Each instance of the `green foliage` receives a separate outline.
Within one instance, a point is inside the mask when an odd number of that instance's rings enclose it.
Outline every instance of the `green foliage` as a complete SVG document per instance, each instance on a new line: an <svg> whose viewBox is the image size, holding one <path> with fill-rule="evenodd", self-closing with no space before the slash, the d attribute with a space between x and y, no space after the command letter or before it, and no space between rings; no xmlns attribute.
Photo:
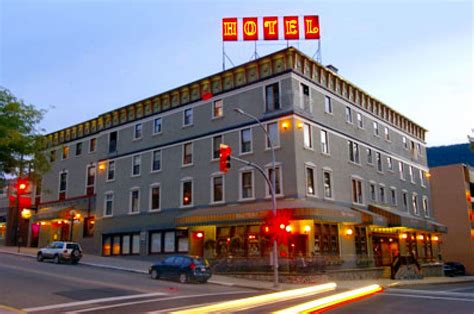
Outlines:
<svg viewBox="0 0 474 314"><path fill-rule="evenodd" d="M44 139L37 127L45 114L45 110L38 109L32 105L25 104L22 100L18 99L7 89L0 88L0 180L7 176L29 175L32 180L36 180L40 175L49 169L49 163L46 157L42 151L44 148Z"/></svg>

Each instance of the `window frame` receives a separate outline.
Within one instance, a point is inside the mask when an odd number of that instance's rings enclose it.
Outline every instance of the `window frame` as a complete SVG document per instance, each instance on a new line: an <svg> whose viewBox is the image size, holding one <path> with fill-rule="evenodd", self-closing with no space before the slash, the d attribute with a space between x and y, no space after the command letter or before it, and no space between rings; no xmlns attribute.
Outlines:
<svg viewBox="0 0 474 314"><path fill-rule="evenodd" d="M59 194L64 193L67 198L68 182L68 170L63 170L59 172L58 196L59 199ZM65 189L63 190L61 190L61 183L62 179L61 177L64 173L66 176L65 185Z"/></svg>
<svg viewBox="0 0 474 314"><path fill-rule="evenodd" d="M106 177L106 182L110 182L115 181L116 173L115 175L116 169L116 160L110 160L107 162ZM113 172L113 177L111 178L109 178L110 167L110 163L113 163L114 167Z"/></svg>
<svg viewBox="0 0 474 314"><path fill-rule="evenodd" d="M270 138L271 138L270 127L270 125L275 125L276 129L276 139L273 144L275 146L272 148L276 149L280 147L280 136L279 121L277 120L278 121L269 122L265 124L266 131L268 132ZM268 139L265 135L265 150L271 150L271 147Z"/></svg>
<svg viewBox="0 0 474 314"><path fill-rule="evenodd" d="M325 94L324 105L324 112L327 114L333 115L333 109L332 98L330 96L326 95Z"/></svg>
<svg viewBox="0 0 474 314"><path fill-rule="evenodd" d="M245 155L252 154L253 152L253 130L250 126L250 128L246 128L239 130L239 155ZM250 150L246 152L243 152L242 147L243 149L243 132L248 130L250 133Z"/></svg>
<svg viewBox="0 0 474 314"><path fill-rule="evenodd" d="M109 154L117 152L118 150L119 133L118 130L116 130L108 133L107 140L108 138L107 153ZM114 132L116 135L115 145L115 149L113 150L111 150L111 136Z"/></svg>
<svg viewBox="0 0 474 314"><path fill-rule="evenodd" d="M353 119L352 108L350 106L346 106L345 109L346 123L351 124L353 124Z"/></svg>
<svg viewBox="0 0 474 314"><path fill-rule="evenodd" d="M223 99L217 99L219 100L214 100L212 103L212 107L211 118L212 120L219 119L224 117L224 104ZM216 115L216 104L220 104L220 110L221 114L220 115Z"/></svg>
<svg viewBox="0 0 474 314"><path fill-rule="evenodd" d="M163 167L162 164L163 158L162 149L156 149L151 151L151 158L150 173L156 173L161 172ZM158 152L160 156L160 165L159 169L154 169L155 161L155 154Z"/></svg>
<svg viewBox="0 0 474 314"><path fill-rule="evenodd" d="M108 191L104 193L104 204L103 211L102 213L103 217L113 217L114 208L115 194L113 191ZM111 203L111 213L109 214L107 214L107 198L108 196L112 196Z"/></svg>
<svg viewBox="0 0 474 314"><path fill-rule="evenodd" d="M281 99L281 95L280 91L281 91L280 81L278 81L264 86L263 90L264 96L264 112L272 112L277 111L282 109ZM273 86L277 86L278 100L278 108L276 108L275 103L275 92L274 88L272 88L272 93L274 101L272 108L274 109L269 109L268 103L267 90L269 87L275 87Z"/></svg>
<svg viewBox="0 0 474 314"><path fill-rule="evenodd" d="M89 142L88 153L93 153L97 151L97 138L95 137L91 138L90 137ZM95 144L92 144L93 143Z"/></svg>
<svg viewBox="0 0 474 314"><path fill-rule="evenodd" d="M309 85L302 83L300 83L300 90L299 88L300 96L300 108L305 111L309 113L313 112L312 111L311 100L311 94ZM307 102L308 108L305 107L306 97L307 97ZM305 87L308 91L308 94L306 95L304 91L305 91Z"/></svg>
<svg viewBox="0 0 474 314"><path fill-rule="evenodd" d="M329 135L329 133L327 130L321 129L320 132L321 154L330 155Z"/></svg>
<svg viewBox="0 0 474 314"><path fill-rule="evenodd" d="M194 147L193 142L182 143L182 158L181 167L188 167L193 166L194 158L193 159L194 151ZM189 163L185 163L186 159L186 148L189 144L191 148L190 151L190 157L191 155L190 161Z"/></svg>
<svg viewBox="0 0 474 314"><path fill-rule="evenodd" d="M255 200L255 181L254 168L245 167L239 170L239 201L250 201ZM252 195L249 197L244 198L243 195L243 184L244 182L243 177L245 173L250 173L251 179L251 191Z"/></svg>
<svg viewBox="0 0 474 314"><path fill-rule="evenodd" d="M308 123L304 122L303 125L303 146L305 149L314 150L313 138L312 131L312 125ZM306 145L306 134L308 134L309 145ZM308 130L308 132L305 131Z"/></svg>
<svg viewBox="0 0 474 314"><path fill-rule="evenodd" d="M140 123L135 123L133 127L133 140L139 140L143 139L143 123L139 122ZM117 138L118 139L118 135ZM118 140L116 141L118 142Z"/></svg>
<svg viewBox="0 0 474 314"><path fill-rule="evenodd" d="M317 184L317 179L316 177L317 173L317 169L316 165L310 163L306 163L304 168L305 174L304 176L305 180L305 195L308 197L313 197L317 198L318 197ZM312 174L312 179L313 193L310 193L309 188L308 174L308 170L310 170Z"/></svg>
<svg viewBox="0 0 474 314"><path fill-rule="evenodd" d="M215 147L215 139L217 138L221 138L221 140L220 144L224 144L224 135L222 134L217 134L219 135L214 135L211 139L211 161L215 161L220 160L220 149L217 150L218 154L217 155L219 156L215 157L214 153L216 152Z"/></svg>
<svg viewBox="0 0 474 314"><path fill-rule="evenodd" d="M360 129L364 129L364 125L363 114L362 116L361 112L357 112L356 115L357 125Z"/></svg>
<svg viewBox="0 0 474 314"><path fill-rule="evenodd" d="M183 115L182 126L183 128L192 126L193 124L194 117L193 108L187 108L183 110ZM189 112L191 113L190 118L190 119L189 123L186 123L187 116L186 113Z"/></svg>
<svg viewBox="0 0 474 314"><path fill-rule="evenodd" d="M158 117L154 119L153 118L153 123L152 128L153 126L153 131L152 135L157 135L162 134L163 130L163 119L162 117ZM156 130L156 122L159 121L160 121L159 126L160 124L160 129L157 133Z"/></svg>
<svg viewBox="0 0 474 314"><path fill-rule="evenodd" d="M161 205L162 199L162 194L161 183L159 182L155 182L149 185L149 212L160 212L162 209ZM159 189L158 204L158 208L153 208L153 189L154 189L157 188Z"/></svg>
<svg viewBox="0 0 474 314"><path fill-rule="evenodd" d="M334 191L335 191L334 186L333 173L332 169L328 168L323 168L322 182L323 186L323 195L324 199L333 200L335 200ZM330 196L327 196L326 193L326 180L325 175L328 174L330 183L329 184Z"/></svg>
<svg viewBox="0 0 474 314"><path fill-rule="evenodd" d="M364 183L363 185L364 180L360 177L352 176L351 179L351 199L353 204L360 205L364 205L364 199L365 201L364 192ZM356 183L356 191L354 191L354 182ZM360 186L360 190L357 188L359 187L357 184L358 182ZM359 197L360 194L360 203L358 198ZM358 194L353 194L356 193Z"/></svg>
<svg viewBox="0 0 474 314"><path fill-rule="evenodd" d="M282 164L278 162L276 164L275 162L275 167L278 174L277 173L277 178L279 178L279 182L276 181L277 185L279 188L280 192L278 194L275 190L275 195L276 197L280 197L284 196L283 189L283 177ZM272 183L272 180L270 172L273 168L271 164L267 164L266 166L265 164L265 170L266 174ZM265 198L269 198L271 197L270 190L267 183L265 181Z"/></svg>
<svg viewBox="0 0 474 314"><path fill-rule="evenodd" d="M194 179L190 177L184 177L186 178L182 178L180 182L180 208L186 208L193 207L194 205ZM184 187L185 183L191 183L191 200L189 204L184 204Z"/></svg>
<svg viewBox="0 0 474 314"><path fill-rule="evenodd" d="M131 177L139 177L141 174L141 166L142 162L141 154L134 154L136 155L132 155L132 164L131 173ZM138 173L136 174L134 173L135 167L135 160L138 156L139 163L138 161Z"/></svg>
<svg viewBox="0 0 474 314"><path fill-rule="evenodd" d="M138 187L133 187L129 189L129 207L128 214L130 215L139 214L140 212L140 201L141 197L140 188ZM137 203L137 211L133 211L133 192L138 192Z"/></svg>
<svg viewBox="0 0 474 314"><path fill-rule="evenodd" d="M216 174L212 174L210 180L211 181L210 188L211 186L210 195L210 204L214 205L217 204L224 204L225 202L225 177L223 174L219 173L214 173ZM215 198L215 184L214 180L220 177L222 180L222 200L216 201Z"/></svg>

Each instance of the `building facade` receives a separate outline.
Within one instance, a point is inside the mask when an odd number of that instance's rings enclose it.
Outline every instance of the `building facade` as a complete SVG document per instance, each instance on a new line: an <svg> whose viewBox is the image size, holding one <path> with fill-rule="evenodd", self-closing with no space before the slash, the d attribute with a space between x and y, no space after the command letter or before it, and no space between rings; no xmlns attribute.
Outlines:
<svg viewBox="0 0 474 314"><path fill-rule="evenodd" d="M321 256L350 267L368 262L375 265L390 265L394 255L412 253L424 261L431 261L438 257L440 233L445 232L445 227L435 221L432 209L424 138L426 130L330 70L292 47L101 115L95 119L49 134L47 152L52 160L52 170L44 175L38 194L39 210L32 223L40 228L39 244L66 237L80 242L91 252L104 255L157 254L184 252L211 257L233 256L267 257L270 243L262 232L262 226L272 207L268 187L256 169L234 162L227 174L219 172L219 143L230 145L234 156L261 165L270 176L275 175L278 211L289 218L291 229L286 242L279 247L281 256ZM259 124L235 112L238 108L259 118L274 142L277 168L272 172L270 144Z"/></svg>
<svg viewBox="0 0 474 314"><path fill-rule="evenodd" d="M471 196L474 192L474 169L464 164L451 165L434 167L430 169L431 177L431 185L433 205L436 219L448 227L449 231L443 240L443 260L448 261L460 262L465 265L467 274L474 274L474 228L473 201Z"/></svg>

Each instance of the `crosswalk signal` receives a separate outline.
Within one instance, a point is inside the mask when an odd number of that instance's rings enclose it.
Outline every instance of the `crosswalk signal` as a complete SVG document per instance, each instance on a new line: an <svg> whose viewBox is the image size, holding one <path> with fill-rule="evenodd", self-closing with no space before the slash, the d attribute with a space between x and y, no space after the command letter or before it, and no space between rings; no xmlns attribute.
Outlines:
<svg viewBox="0 0 474 314"><path fill-rule="evenodd" d="M230 146L224 144L220 144L220 171L226 173L227 173L231 166L230 162L231 158L231 154L232 150Z"/></svg>

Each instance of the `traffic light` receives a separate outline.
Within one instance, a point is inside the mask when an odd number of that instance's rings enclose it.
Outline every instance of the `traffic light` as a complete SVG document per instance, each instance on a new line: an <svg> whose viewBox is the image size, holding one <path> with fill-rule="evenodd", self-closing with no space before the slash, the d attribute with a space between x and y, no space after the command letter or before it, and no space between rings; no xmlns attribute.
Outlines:
<svg viewBox="0 0 474 314"><path fill-rule="evenodd" d="M265 221L261 228L263 236L274 239L279 243L285 243L288 239L289 235L291 235L292 231L292 227L290 223L290 215L278 214L276 216L272 215L268 216Z"/></svg>
<svg viewBox="0 0 474 314"><path fill-rule="evenodd" d="M220 144L220 171L226 173L227 173L229 169L231 166L230 162L231 158L231 154L232 150L230 146L224 144Z"/></svg>
<svg viewBox="0 0 474 314"><path fill-rule="evenodd" d="M18 179L17 182L17 195L19 196L26 193L29 187L29 182L26 180L22 179Z"/></svg>

